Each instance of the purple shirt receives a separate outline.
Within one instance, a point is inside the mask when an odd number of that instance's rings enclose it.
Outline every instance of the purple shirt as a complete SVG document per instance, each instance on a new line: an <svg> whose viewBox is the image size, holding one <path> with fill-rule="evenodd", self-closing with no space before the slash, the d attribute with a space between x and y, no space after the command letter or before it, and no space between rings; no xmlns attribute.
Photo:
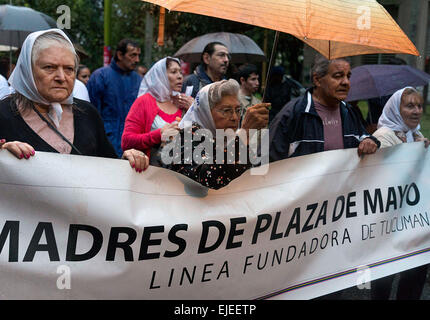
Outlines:
<svg viewBox="0 0 430 320"><path fill-rule="evenodd" d="M342 149L344 148L343 137L342 124L339 105L335 108L330 108L320 104L314 100L315 109L322 120L323 124L324 134L324 151L331 150Z"/></svg>

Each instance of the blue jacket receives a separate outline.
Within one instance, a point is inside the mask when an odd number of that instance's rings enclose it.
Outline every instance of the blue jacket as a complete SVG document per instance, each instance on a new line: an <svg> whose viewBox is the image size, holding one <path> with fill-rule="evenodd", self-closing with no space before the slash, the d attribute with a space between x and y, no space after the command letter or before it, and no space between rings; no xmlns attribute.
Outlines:
<svg viewBox="0 0 430 320"><path fill-rule="evenodd" d="M136 100L142 77L134 71L130 72L126 72L119 68L113 58L110 66L99 68L93 72L87 84L89 94L91 103L98 109L103 120L106 133L120 158L123 152L121 148L121 138L124 127L125 119L133 102Z"/></svg>

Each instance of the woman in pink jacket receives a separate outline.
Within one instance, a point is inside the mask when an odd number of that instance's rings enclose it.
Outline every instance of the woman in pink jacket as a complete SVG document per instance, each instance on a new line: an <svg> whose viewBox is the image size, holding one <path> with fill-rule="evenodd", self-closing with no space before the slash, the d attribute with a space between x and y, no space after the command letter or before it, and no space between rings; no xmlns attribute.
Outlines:
<svg viewBox="0 0 430 320"><path fill-rule="evenodd" d="M175 135L178 131L178 121L182 116L183 112L189 108L193 102L193 98L180 93L183 81L183 76L181 72L180 61L175 58L167 57L158 61L147 73L143 79L139 91L139 96L133 104L127 116L122 137L122 145L123 151L132 148L143 151L150 159L150 164L160 166L160 145L171 136Z"/></svg>

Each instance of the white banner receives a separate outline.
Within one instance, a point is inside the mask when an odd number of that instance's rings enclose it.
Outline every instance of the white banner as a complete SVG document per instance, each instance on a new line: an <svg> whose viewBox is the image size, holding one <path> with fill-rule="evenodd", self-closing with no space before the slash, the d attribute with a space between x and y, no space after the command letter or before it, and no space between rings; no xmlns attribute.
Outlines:
<svg viewBox="0 0 430 320"><path fill-rule="evenodd" d="M5 151L0 151L0 299L256 299L261 298L308 299L352 286L361 286L371 280L430 262L430 196L430 178L429 151L420 143L410 143L379 151L374 155L359 159L355 149L331 151L272 163L266 176L251 176L249 171L220 190L209 190L174 172L152 167L142 174L134 172L126 161L38 152L31 160L18 160Z"/></svg>

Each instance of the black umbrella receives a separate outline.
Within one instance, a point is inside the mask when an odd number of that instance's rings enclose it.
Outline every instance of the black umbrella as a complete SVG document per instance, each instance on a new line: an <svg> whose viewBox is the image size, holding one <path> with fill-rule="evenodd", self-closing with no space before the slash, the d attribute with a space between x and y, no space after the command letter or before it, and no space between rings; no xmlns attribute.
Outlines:
<svg viewBox="0 0 430 320"><path fill-rule="evenodd" d="M258 62L265 61L266 59L264 53L256 43L250 38L244 35L240 34L225 32L219 32L215 33L210 33L195 38L191 40L184 45L176 52L174 56L182 59L187 62L197 63L201 61L201 55L205 46L211 42L220 42L225 44L229 50L231 57L233 63Z"/></svg>
<svg viewBox="0 0 430 320"><path fill-rule="evenodd" d="M56 28L56 21L45 14L26 7L21 7L9 5L0 5L0 45L6 45L20 47L28 35L33 32L47 29Z"/></svg>
<svg viewBox="0 0 430 320"><path fill-rule="evenodd" d="M418 86L424 86L430 82L430 74L407 65L384 65L365 65L353 68L351 72L351 77L350 81L351 87L346 101L354 101L386 96L394 93L394 92L407 86L415 87Z"/></svg>

